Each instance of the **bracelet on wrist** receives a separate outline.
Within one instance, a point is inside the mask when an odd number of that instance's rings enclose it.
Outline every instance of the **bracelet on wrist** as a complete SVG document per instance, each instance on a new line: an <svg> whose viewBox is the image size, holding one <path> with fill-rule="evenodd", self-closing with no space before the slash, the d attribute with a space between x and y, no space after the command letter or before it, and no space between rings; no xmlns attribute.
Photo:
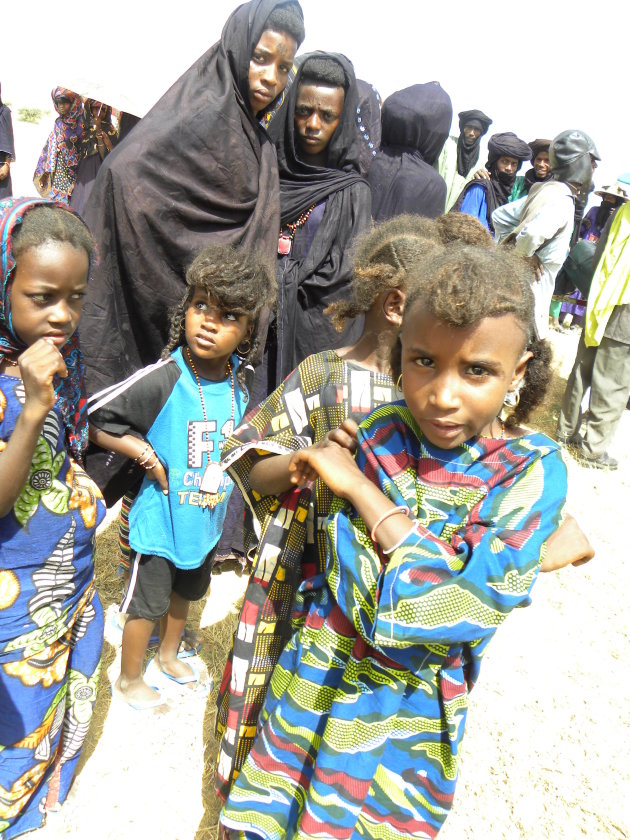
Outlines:
<svg viewBox="0 0 630 840"><path fill-rule="evenodd" d="M134 463L138 463L145 458L145 456L151 448L151 446L149 442L145 442L145 446L142 451L137 457L133 459Z"/></svg>
<svg viewBox="0 0 630 840"><path fill-rule="evenodd" d="M376 544L376 532L378 528L385 520L394 515L398 514L402 514L406 516L410 515L410 509L406 506L401 505L391 509L385 513L377 520L372 529L370 535L372 542Z"/></svg>

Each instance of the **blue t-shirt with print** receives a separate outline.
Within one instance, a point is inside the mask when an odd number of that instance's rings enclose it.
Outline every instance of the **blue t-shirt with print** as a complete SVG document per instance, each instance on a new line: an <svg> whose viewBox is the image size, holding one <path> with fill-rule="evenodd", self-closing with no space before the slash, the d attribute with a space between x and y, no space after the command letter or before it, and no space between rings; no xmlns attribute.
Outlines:
<svg viewBox="0 0 630 840"><path fill-rule="evenodd" d="M234 354L231 359L234 378L234 417L232 422L232 389L230 377L218 382L200 379L207 417L204 421L198 385L179 347L167 362L160 362L131 377L119 386L119 391L101 400L101 407L89 418L104 429L117 418L133 418L138 408L135 403L142 399L144 405L158 399L165 386L163 371L167 365L172 379L176 379L169 394L145 435L167 470L169 487L168 496L163 493L158 483L144 478L139 492L131 508L129 541L132 548L144 554L153 554L167 558L177 567L183 569L197 569L219 540L233 483L227 474L223 473L216 493L201 492L202 477L209 462L219 462L222 449L234 426L240 423L246 408L248 396L236 381L235 373L240 360ZM172 377L173 363L180 369ZM92 402L98 407L100 394ZM129 429L134 430L133 421L129 421Z"/></svg>

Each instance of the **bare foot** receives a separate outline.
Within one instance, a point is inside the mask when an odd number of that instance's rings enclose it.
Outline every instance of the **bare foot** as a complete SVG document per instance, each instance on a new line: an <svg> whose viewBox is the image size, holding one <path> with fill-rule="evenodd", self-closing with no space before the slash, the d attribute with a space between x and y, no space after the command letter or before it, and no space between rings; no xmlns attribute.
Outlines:
<svg viewBox="0 0 630 840"><path fill-rule="evenodd" d="M134 709L141 710L150 708L164 711L168 710L167 704L163 702L160 693L146 684L142 677L134 680L128 680L121 674L114 685L114 690Z"/></svg>

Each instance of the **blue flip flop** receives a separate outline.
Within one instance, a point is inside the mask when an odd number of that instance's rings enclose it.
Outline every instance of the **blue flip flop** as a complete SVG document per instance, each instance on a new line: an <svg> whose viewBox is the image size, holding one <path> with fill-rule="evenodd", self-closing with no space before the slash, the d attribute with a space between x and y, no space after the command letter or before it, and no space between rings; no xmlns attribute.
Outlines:
<svg viewBox="0 0 630 840"><path fill-rule="evenodd" d="M117 697L124 702L131 708L136 711L144 711L154 709L163 706L167 706L166 701L161 696L154 700L146 701L141 701L131 702L119 692L115 691L113 684L110 684L110 690L112 698ZM151 686L154 690L159 691L156 687Z"/></svg>
<svg viewBox="0 0 630 840"><path fill-rule="evenodd" d="M168 673L161 668L155 660L157 658L153 657L148 661L145 671L145 678L150 686L160 691L160 686L153 684L157 681L154 676L160 676L181 686L196 686L190 690L197 692L207 694L212 690L213 684L212 676L208 675L208 682L202 682L200 672L192 663L187 663L192 671L189 675L181 677L176 677ZM151 674L150 670L154 671L155 675Z"/></svg>

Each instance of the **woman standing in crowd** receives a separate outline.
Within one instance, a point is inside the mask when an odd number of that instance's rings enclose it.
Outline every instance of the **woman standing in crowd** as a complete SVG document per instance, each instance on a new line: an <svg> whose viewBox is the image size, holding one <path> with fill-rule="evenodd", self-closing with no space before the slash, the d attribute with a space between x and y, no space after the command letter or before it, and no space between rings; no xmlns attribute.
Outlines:
<svg viewBox="0 0 630 840"><path fill-rule="evenodd" d="M102 162L106 155L110 153L117 141L117 131L112 122L112 111L111 107L95 100L89 98L85 104L84 115L84 130L81 145L81 158L77 170L75 186L70 199L70 204L77 212L82 213L93 186Z"/></svg>
<svg viewBox="0 0 630 840"><path fill-rule="evenodd" d="M77 169L81 158L81 142L83 134L83 99L75 93L63 87L56 87L51 94L55 109L59 115L56 119L54 127L40 156L33 178L34 184L39 194L43 197L68 203L75 185Z"/></svg>
<svg viewBox="0 0 630 840"><path fill-rule="evenodd" d="M12 120L10 108L2 102L1 95L1 86L0 89L0 200L12 196L12 185L10 167L11 163L15 160L15 155Z"/></svg>
<svg viewBox="0 0 630 840"><path fill-rule="evenodd" d="M278 242L278 309L267 341L267 383L265 395L273 390L303 359L324 347L333 349L357 339L362 324L352 324L339 334L323 314L325 307L349 293L352 270L347 250L354 237L369 227L371 212L370 190L359 170L359 144L356 119L358 99L356 80L351 63L342 55L314 53L303 57L280 118L271 124L270 133L277 145L280 176L281 233Z"/></svg>
<svg viewBox="0 0 630 840"><path fill-rule="evenodd" d="M89 390L95 391L154 361L167 341L169 311L183 294L185 273L194 256L210 243L247 245L272 258L277 252L279 221L278 179L275 150L257 119L285 89L295 53L304 35L300 4L275 0L251 0L236 9L226 23L220 41L208 50L170 89L103 163L84 212L100 248L101 261L86 303L83 329Z"/></svg>
<svg viewBox="0 0 630 840"><path fill-rule="evenodd" d="M375 221L382 221L403 213L411 213L436 218L445 211L446 185L443 179L433 168L444 145L452 121L452 107L450 98L437 81L424 84L417 84L393 94L384 101L382 112L382 134L381 149L375 157L369 175L369 182L372 189L372 213Z"/></svg>

